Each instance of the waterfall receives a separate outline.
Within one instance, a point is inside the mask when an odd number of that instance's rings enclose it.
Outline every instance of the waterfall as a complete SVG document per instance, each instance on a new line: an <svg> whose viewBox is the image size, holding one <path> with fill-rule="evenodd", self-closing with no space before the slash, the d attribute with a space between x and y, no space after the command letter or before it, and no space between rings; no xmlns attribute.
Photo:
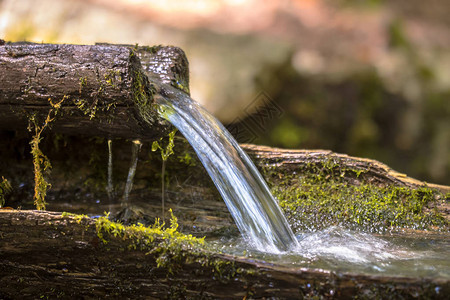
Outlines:
<svg viewBox="0 0 450 300"><path fill-rule="evenodd" d="M165 84L155 98L161 116L171 122L185 137L194 149L219 191L242 235L252 247L265 252L279 253L296 247L298 243L281 210L264 180L248 156L240 147L237 142L219 121L185 93Z"/></svg>

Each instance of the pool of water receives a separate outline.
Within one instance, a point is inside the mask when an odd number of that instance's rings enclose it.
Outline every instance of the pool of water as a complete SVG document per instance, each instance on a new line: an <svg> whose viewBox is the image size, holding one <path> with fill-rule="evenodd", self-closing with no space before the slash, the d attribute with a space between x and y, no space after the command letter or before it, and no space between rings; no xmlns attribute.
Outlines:
<svg viewBox="0 0 450 300"><path fill-rule="evenodd" d="M298 245L295 249L279 254L264 253L256 250L249 249L248 244L241 238L222 238L211 241L221 252L238 256L243 256L276 264L292 267L301 267L328 270L340 273L346 273L389 276L438 278L450 279L450 234L435 234L391 235L377 236L365 233L346 230L338 227L331 227L318 232L297 234Z"/></svg>

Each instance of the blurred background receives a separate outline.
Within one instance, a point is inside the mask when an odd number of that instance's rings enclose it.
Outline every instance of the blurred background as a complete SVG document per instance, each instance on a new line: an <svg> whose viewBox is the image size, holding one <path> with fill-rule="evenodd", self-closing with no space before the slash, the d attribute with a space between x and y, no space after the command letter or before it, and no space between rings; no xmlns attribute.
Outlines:
<svg viewBox="0 0 450 300"><path fill-rule="evenodd" d="M25 41L53 43L93 44L97 42L148 45L175 45L185 50L190 63L191 95L230 128L240 141L286 148L327 149L355 156L376 159L399 171L422 180L450 185L450 2L446 0L290 0L272 1L250 0L186 0L182 1L118 0L0 0L0 38L9 41Z"/></svg>

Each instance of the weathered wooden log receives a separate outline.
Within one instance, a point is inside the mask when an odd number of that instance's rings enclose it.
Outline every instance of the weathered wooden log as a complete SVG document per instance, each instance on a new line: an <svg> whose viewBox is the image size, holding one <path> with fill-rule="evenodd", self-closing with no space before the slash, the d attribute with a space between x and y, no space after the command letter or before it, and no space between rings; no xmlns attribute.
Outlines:
<svg viewBox="0 0 450 300"><path fill-rule="evenodd" d="M267 177L266 180L273 185L281 184L278 179L290 174L297 173L300 177L303 174L314 174L323 173L325 177L329 177L336 176L346 181L352 186L358 186L362 184L369 184L381 187L404 187L410 189L428 188L444 195L450 193L450 186L434 184L418 180L396 171L392 169L388 166L376 160L349 156L349 155L336 153L329 150L306 150L284 149L247 144L243 144L242 147L253 159L262 171L266 171L269 169L274 169L277 176L273 177ZM450 221L450 199L442 199L443 195L438 197L442 198L433 205L442 215L448 221Z"/></svg>
<svg viewBox="0 0 450 300"><path fill-rule="evenodd" d="M328 150L307 150L285 149L248 144L242 144L242 148L255 159L256 162L262 167L272 166L283 172L298 171L309 168L315 165L327 166L331 169L336 168L337 171L352 173L351 179L354 181L371 183L385 186L392 185L403 186L411 188L427 187L439 190L444 193L450 192L450 186L440 185L421 181L408 176L392 169L388 166L376 160L364 158L354 157L345 154L341 154ZM358 176L354 175L358 172Z"/></svg>
<svg viewBox="0 0 450 300"><path fill-rule="evenodd" d="M159 117L153 104L152 97L160 83L174 83L188 91L188 62L182 50L174 47L142 47L122 45L66 45L19 43L6 43L0 46L0 128L18 130L27 128L29 117L34 114L43 121L51 108L50 101L54 103L64 100L57 119L54 123L54 129L63 133L79 135L89 135L150 140L165 134L170 125Z"/></svg>
<svg viewBox="0 0 450 300"><path fill-rule="evenodd" d="M72 216L63 216L59 213L30 211L13 211L1 210L0 215L0 295L1 299L72 298L102 298L106 297L142 299L171 298L256 299L260 298L295 299L314 297L340 299L360 298L405 299L419 297L430 299L444 299L450 292L450 282L445 279L435 279L361 275L304 268L290 268L244 258L212 253L200 247L181 243L179 249L173 246L178 243L170 238L162 240L156 236L153 241L146 240L146 235L135 235L129 230L120 231L112 225L108 233L95 219Z"/></svg>

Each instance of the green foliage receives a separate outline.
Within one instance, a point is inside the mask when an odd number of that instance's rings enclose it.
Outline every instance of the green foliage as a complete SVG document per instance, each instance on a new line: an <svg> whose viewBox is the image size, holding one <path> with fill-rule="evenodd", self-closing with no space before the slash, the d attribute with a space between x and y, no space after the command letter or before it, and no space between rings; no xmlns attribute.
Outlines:
<svg viewBox="0 0 450 300"><path fill-rule="evenodd" d="M168 143L164 149L160 144L162 140L162 137L158 143L158 141L154 141L152 145L152 151L160 150L162 161L161 181L162 199L162 217L164 222L165 216L165 209L164 205L165 201L165 172L166 162L169 157L175 152L173 152L174 144L174 138L177 130L175 128L174 130L170 132L168 137L169 139Z"/></svg>
<svg viewBox="0 0 450 300"><path fill-rule="evenodd" d="M165 147L165 149L162 145L162 138L158 141L154 141L152 144L152 150L153 152L158 150L159 149L161 154L161 158L166 162L169 157L169 156L173 154L174 142L174 138L177 131L175 128L174 130L169 133L168 138L169 138L168 143Z"/></svg>
<svg viewBox="0 0 450 300"><path fill-rule="evenodd" d="M0 207L4 207L3 206L5 203L5 196L12 191L12 187L9 181L2 176L2 179L0 183Z"/></svg>
<svg viewBox="0 0 450 300"><path fill-rule="evenodd" d="M51 186L45 178L44 174L49 172L51 168L51 164L49 160L40 149L39 145L42 140L42 134L45 129L50 126L50 123L54 121L62 104L63 101L69 97L64 96L62 100L56 103L53 103L50 98L48 99L52 108L49 111L43 125L39 125L36 115L30 116L28 129L31 133L34 129L34 134L30 143L31 147L31 153L33 158L34 172L35 177L34 179L35 183L34 194L34 203L38 210L44 210L46 205L45 198L48 190Z"/></svg>
<svg viewBox="0 0 450 300"><path fill-rule="evenodd" d="M385 0L341 0L335 2L344 6L342 7L362 8L370 9L373 8L377 8L384 4Z"/></svg>
<svg viewBox="0 0 450 300"><path fill-rule="evenodd" d="M196 166L196 161L188 152L184 152L184 155L178 155L178 157L177 157L179 162L183 163L187 166Z"/></svg>
<svg viewBox="0 0 450 300"><path fill-rule="evenodd" d="M270 137L275 144L284 147L297 147L303 143L307 139L309 134L308 129L298 125L290 118L286 117L281 120L275 125L270 134Z"/></svg>

